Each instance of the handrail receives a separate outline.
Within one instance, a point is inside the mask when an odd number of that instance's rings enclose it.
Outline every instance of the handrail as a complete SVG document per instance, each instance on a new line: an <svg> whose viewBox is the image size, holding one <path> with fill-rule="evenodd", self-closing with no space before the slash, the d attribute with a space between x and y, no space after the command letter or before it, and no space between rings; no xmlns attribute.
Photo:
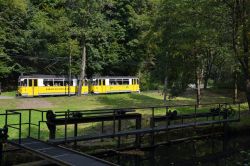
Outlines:
<svg viewBox="0 0 250 166"><path fill-rule="evenodd" d="M104 108L94 109L78 110L74 110L69 112L83 112L100 111L108 111L108 110L112 111L116 111L126 109L137 109L135 110L141 109L145 109L160 108L164 108L169 107L167 108L181 107L194 106L198 104L185 104L183 105L164 105L152 106L136 107L129 107L113 108ZM229 103L226 102L222 103L206 103L200 104L200 106L215 105L220 105L218 104L227 105L232 105L243 104L241 103ZM65 111L55 111L55 113L65 113Z"/></svg>
<svg viewBox="0 0 250 166"><path fill-rule="evenodd" d="M19 130L19 141L21 141L22 131L22 125L29 125L28 130L28 137L32 136L31 135L31 126L35 126L38 127L38 139L40 139L41 126L41 122L42 123L48 122L46 118L44 118L44 113L46 113L49 111L34 109L7 109L4 114L0 114L1 115L5 115L5 124L7 124L10 128L14 128ZM54 111L55 115L58 117L62 116L66 118L65 125L67 129L67 120L72 117L71 116L72 114L77 113L81 113L81 115L102 115L109 114L113 115L114 119L115 122L115 117L118 112L121 111L121 113L134 112L138 110L142 110L149 111L152 113L153 120L155 116L155 112L157 108L165 108L167 113L168 109L170 108L174 109L173 108L193 106L193 107L198 109L197 104L186 104L184 105L174 105L150 106L138 107L116 108L106 108L87 110L77 110L69 111L71 110L63 111ZM201 108L203 106L208 106L219 105L219 107L223 106L234 105L239 105L239 117L237 118L240 118L240 104L242 103L231 103L225 102L223 103L208 103L200 104ZM9 123L8 125L8 115L18 115L19 117L19 123ZM37 120L37 125L36 122L32 122L32 113L34 112L41 113L41 118ZM24 112L28 112L29 116L28 117L28 122L22 122L22 113ZM113 129L115 133L115 131L116 125L114 121L113 123ZM195 122L196 120L196 114L195 116ZM15 127L15 126L19 126L20 127ZM183 114L182 117L183 119Z"/></svg>
<svg viewBox="0 0 250 166"><path fill-rule="evenodd" d="M6 124L11 128L18 129L19 129L19 134L18 139L20 144L21 143L22 131L22 125L28 125L28 137L32 136L31 135L31 125L34 126L38 127L38 130L39 134L37 135L40 135L40 123L36 124L31 122L32 118L32 112L36 112L41 113L41 118L43 122L44 120L44 113L48 112L46 111L35 109L7 109L5 112L5 114L9 115L10 114L18 114L19 116L19 123L11 124ZM28 117L28 122L24 122L23 124L22 119L22 112L28 112L29 116ZM7 123L8 117L7 115L6 118L6 123ZM19 128L17 127L13 127L15 126L19 126Z"/></svg>

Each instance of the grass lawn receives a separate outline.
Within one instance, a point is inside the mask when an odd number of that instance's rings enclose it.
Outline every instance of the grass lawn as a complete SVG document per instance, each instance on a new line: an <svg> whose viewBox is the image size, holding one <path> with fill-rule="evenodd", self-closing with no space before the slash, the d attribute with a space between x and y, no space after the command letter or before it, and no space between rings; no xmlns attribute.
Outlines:
<svg viewBox="0 0 250 166"><path fill-rule="evenodd" d="M156 91L152 91L148 92L143 92L139 94L138 93L126 94L119 94L97 95L85 95L80 97L74 96L69 97L65 96L55 97L47 97L25 98L3 99L0 100L0 112L7 109L26 108L31 108L44 110L53 109L51 110L61 111L69 109L72 110L80 110L102 108L111 108L132 107L151 106L166 105L163 101L163 96ZM207 90L202 92L202 98L201 102L204 103L232 102L231 96L230 92L223 91L223 93L221 92ZM166 103L168 105L172 105L179 104L177 105L188 104L195 104L195 91L187 91L182 95L171 100ZM1 95L12 96L16 93L10 92L5 92Z"/></svg>
<svg viewBox="0 0 250 166"><path fill-rule="evenodd" d="M118 94L96 95L85 95L80 97L74 96L69 97L65 96L55 97L47 97L25 98L0 99L0 113L4 113L6 109L14 109L21 108L26 109L30 108L42 110L65 111L69 109L72 110L84 110L104 108L114 108L137 107L157 106L164 105L180 105L195 104L195 91L189 90L179 97L177 97L164 103L162 94L156 91L143 92L139 94L138 93L126 94ZM232 102L232 92L225 90L206 90L202 92L202 98L201 103L215 103ZM178 112L185 113L194 111L194 109L190 107L185 107L183 108L177 108ZM32 116L32 122L37 124L38 120L41 120L41 115L35 112ZM48 129L44 123L42 127L42 137L44 138L48 136ZM10 134L12 138L18 136L18 131L10 128ZM9 122L18 123L19 120L17 116L13 116L9 118ZM97 125L90 124L82 128L82 130L90 130ZM24 113L22 117L22 122L27 122L28 113ZM161 114L165 112L165 109L157 109L154 114ZM1 95L9 96L13 96L16 94L13 92L6 92ZM32 135L37 136L37 129L34 125L32 132ZM151 114L151 111L145 111L138 111L144 115ZM22 135L25 136L27 133L27 127L24 126ZM0 126L2 126L4 121L3 115L0 119ZM199 109L198 111L205 111L209 109L204 107ZM72 134L72 130L69 129L69 134ZM246 103L242 107L246 108ZM63 135L60 131L58 135Z"/></svg>

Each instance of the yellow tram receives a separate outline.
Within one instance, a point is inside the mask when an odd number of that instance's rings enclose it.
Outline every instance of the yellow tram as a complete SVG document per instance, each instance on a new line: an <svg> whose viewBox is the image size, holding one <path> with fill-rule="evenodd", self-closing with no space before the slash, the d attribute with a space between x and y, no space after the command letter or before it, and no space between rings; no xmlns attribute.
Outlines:
<svg viewBox="0 0 250 166"><path fill-rule="evenodd" d="M90 84L89 89L90 93L100 94L103 93L112 93L131 92L140 92L139 83L139 79L136 77L129 77L121 76L119 77L95 77L90 80Z"/></svg>
<svg viewBox="0 0 250 166"><path fill-rule="evenodd" d="M41 96L60 95L66 95L70 94L73 95L77 94L78 90L78 86L77 85L78 81L76 78L72 78L69 85L69 80L67 76L43 75L31 75L29 76L20 76L18 80L18 88L17 95L27 97ZM85 79L82 86L82 94L94 93L95 94L111 93L134 92L140 92L139 81L138 77L126 77L121 76L117 77L95 77L89 80Z"/></svg>
<svg viewBox="0 0 250 166"><path fill-rule="evenodd" d="M59 95L66 95L70 94L73 95L77 93L78 89L77 84L77 79L72 77L70 85L68 79L66 76L45 75L32 75L30 76L20 76L18 80L18 90L17 95L20 96L25 96L29 97L38 96ZM87 94L88 92L88 87L87 80L85 80L82 87L82 94Z"/></svg>

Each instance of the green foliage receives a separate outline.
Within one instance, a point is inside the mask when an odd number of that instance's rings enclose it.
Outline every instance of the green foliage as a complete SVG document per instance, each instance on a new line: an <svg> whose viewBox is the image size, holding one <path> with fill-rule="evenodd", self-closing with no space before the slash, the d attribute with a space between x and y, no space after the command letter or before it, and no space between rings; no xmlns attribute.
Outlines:
<svg viewBox="0 0 250 166"><path fill-rule="evenodd" d="M78 0L71 1L67 0L32 0L0 0L0 23L1 27L0 34L0 78L9 77L17 78L17 73L23 72L27 74L33 73L50 74L67 74L69 69L69 55L72 55L72 74L78 76L80 72L80 68L83 46L87 47L87 63L86 74L89 78L94 75L136 75L140 77L143 89L156 89L163 84L165 77L168 77L168 86L174 96L186 89L187 85L195 82L198 73L206 84L210 79L215 86L230 84L234 81L233 74L239 67L238 59L233 56L232 39L233 28L232 13L232 6L236 1L231 0L226 3L222 1L204 0L194 1L172 0L159 1L151 0ZM238 19L237 44L239 59L243 59L243 38L240 34L244 31L240 14ZM241 0L239 11L243 11L243 0ZM240 77L245 76L239 70ZM249 9L249 2L244 5ZM250 26L247 21L246 28Z"/></svg>
<svg viewBox="0 0 250 166"><path fill-rule="evenodd" d="M144 1L133 0L129 1L117 0L118 1L108 0L102 1L98 0L90 1L86 0L82 1L69 1L65 0L43 1L38 0L30 1L11 0L6 3L2 0L0 1L1 14L1 27L3 27L1 37L1 53L10 60L11 64L5 59L1 66L2 75L13 72L14 63L18 68L17 72L52 74L67 74L68 70L68 58L70 53L72 56L72 71L74 75L79 75L81 54L83 43L86 43L87 51L87 75L90 77L95 74L106 75L135 75L139 70L144 54L140 38L145 24L149 25L149 22L144 22L149 16L152 2L148 0Z"/></svg>

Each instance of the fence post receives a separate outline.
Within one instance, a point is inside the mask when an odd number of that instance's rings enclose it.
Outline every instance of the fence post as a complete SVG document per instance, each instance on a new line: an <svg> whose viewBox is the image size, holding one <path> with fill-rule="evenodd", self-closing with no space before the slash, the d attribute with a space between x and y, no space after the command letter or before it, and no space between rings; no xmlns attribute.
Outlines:
<svg viewBox="0 0 250 166"><path fill-rule="evenodd" d="M78 131L78 124L76 122L74 125L74 135L75 139L74 137L75 142L74 140L74 146L78 145L77 144L76 138L78 134L77 135Z"/></svg>
<svg viewBox="0 0 250 166"><path fill-rule="evenodd" d="M121 130L121 121L120 116L122 115L118 115L118 132L122 131ZM120 148L121 141L121 137L119 135L118 138L118 142L117 147Z"/></svg>
<svg viewBox="0 0 250 166"><path fill-rule="evenodd" d="M30 137L31 129L31 110L29 108L29 124L28 133L28 137Z"/></svg>
<svg viewBox="0 0 250 166"><path fill-rule="evenodd" d="M197 109L197 105L195 103L195 127L196 125L196 119Z"/></svg>
<svg viewBox="0 0 250 166"><path fill-rule="evenodd" d="M8 136L8 127L6 125L1 129L0 127L0 166L1 164L1 163L3 155L3 142L4 144L7 140Z"/></svg>
<svg viewBox="0 0 250 166"><path fill-rule="evenodd" d="M151 120L152 118L151 123L151 127L152 131L151 136L151 146L153 146L155 142L154 133L155 122L154 121L154 110L155 112L154 107L152 107L152 116Z"/></svg>
<svg viewBox="0 0 250 166"><path fill-rule="evenodd" d="M68 116L66 115L68 115L68 111L66 112L65 113L65 122L64 120L65 125L65 129L64 133L65 131L64 136L64 140L66 144L67 136L67 120Z"/></svg>
<svg viewBox="0 0 250 166"><path fill-rule="evenodd" d="M142 118L140 113L139 117L136 118L136 130L142 129L141 128L141 118ZM138 149L141 145L141 138L140 134L136 134L136 146Z"/></svg>
<svg viewBox="0 0 250 166"><path fill-rule="evenodd" d="M20 145L21 143L21 130L22 132L21 128L22 122L22 117L20 112L19 115L19 140L18 141Z"/></svg>
<svg viewBox="0 0 250 166"><path fill-rule="evenodd" d="M104 121L102 121L101 126L101 134L105 133L104 132ZM103 138L101 140L103 143Z"/></svg>
<svg viewBox="0 0 250 166"><path fill-rule="evenodd" d="M115 110L113 110L113 134L115 134L115 122L116 124L115 120L115 115L116 117L115 112ZM114 137L113 136L113 138L114 138Z"/></svg>
<svg viewBox="0 0 250 166"><path fill-rule="evenodd" d="M52 110L48 110L46 113L46 115L47 123L46 121L49 131L49 139L55 139L56 133L56 127L55 120L56 116L53 112ZM39 131L40 129L40 120L39 122ZM39 134L40 136L40 131Z"/></svg>
<svg viewBox="0 0 250 166"><path fill-rule="evenodd" d="M5 124L7 127L8 123L8 111L6 109L5 114Z"/></svg>
<svg viewBox="0 0 250 166"><path fill-rule="evenodd" d="M40 125L41 121L39 121L38 124L38 138L40 141ZM49 136L50 134L49 138L51 139L51 131L48 132L50 132Z"/></svg>

